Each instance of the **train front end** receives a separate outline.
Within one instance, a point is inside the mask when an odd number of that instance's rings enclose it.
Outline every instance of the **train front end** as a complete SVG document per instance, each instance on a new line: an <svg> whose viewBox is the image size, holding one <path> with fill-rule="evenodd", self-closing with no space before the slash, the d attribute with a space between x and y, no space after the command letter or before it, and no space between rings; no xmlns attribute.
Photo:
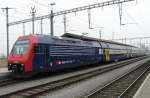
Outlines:
<svg viewBox="0 0 150 98"><path fill-rule="evenodd" d="M34 56L33 51L32 53L33 47L33 46L37 41L37 40L36 36L32 35L28 35L30 36L22 36L18 38L13 47L10 54L9 53L8 60L8 70L9 70L15 73L32 73L32 60Z"/></svg>

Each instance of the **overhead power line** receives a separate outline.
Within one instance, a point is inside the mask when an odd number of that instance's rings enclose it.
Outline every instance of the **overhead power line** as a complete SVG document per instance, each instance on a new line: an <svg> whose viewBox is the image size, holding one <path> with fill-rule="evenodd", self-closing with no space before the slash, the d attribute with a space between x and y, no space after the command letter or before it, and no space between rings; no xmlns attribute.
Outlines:
<svg viewBox="0 0 150 98"><path fill-rule="evenodd" d="M98 3L94 4L81 7L79 7L67 10L57 12L53 13L53 16L56 16L65 14L69 14L69 13L81 11L95 8L107 6L115 4L118 4L131 1L135 1L133 0L111 0L113 1L108 1L100 3ZM27 19L19 21L9 23L9 26L15 25L28 22L32 21L32 18L28 19ZM49 18L51 17L51 14L46 15L37 17L35 17L35 20L39 20Z"/></svg>
<svg viewBox="0 0 150 98"><path fill-rule="evenodd" d="M33 2L37 4L46 8L48 8L50 7L46 5L37 1L33 0L30 0Z"/></svg>
<svg viewBox="0 0 150 98"><path fill-rule="evenodd" d="M143 39L150 39L150 37L134 37L132 38L125 38L126 40L130 40ZM116 40L123 40L123 38L119 39L113 39Z"/></svg>

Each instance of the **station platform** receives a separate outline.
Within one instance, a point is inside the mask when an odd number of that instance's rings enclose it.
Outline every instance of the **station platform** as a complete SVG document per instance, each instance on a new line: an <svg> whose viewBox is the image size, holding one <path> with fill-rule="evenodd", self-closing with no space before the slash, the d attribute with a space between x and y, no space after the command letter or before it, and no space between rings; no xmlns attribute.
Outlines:
<svg viewBox="0 0 150 98"><path fill-rule="evenodd" d="M144 81L141 86L136 93L133 98L150 98L150 74L149 74Z"/></svg>
<svg viewBox="0 0 150 98"><path fill-rule="evenodd" d="M8 72L8 68L6 67L2 67L4 68L0 68L0 73L4 73Z"/></svg>
<svg viewBox="0 0 150 98"><path fill-rule="evenodd" d="M7 68L8 67L4 67L0 68L0 78L3 78L8 76L9 74L10 76L10 73Z"/></svg>

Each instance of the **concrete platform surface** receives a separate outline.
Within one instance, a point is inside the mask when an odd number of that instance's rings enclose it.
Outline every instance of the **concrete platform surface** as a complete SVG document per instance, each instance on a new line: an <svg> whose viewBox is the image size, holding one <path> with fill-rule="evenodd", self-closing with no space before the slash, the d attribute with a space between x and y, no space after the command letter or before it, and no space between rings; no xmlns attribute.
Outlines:
<svg viewBox="0 0 150 98"><path fill-rule="evenodd" d="M150 98L150 74L149 74L144 81L141 86L136 93L133 98Z"/></svg>
<svg viewBox="0 0 150 98"><path fill-rule="evenodd" d="M2 68L0 68L0 73L4 73L8 72L8 68L6 67Z"/></svg>
<svg viewBox="0 0 150 98"><path fill-rule="evenodd" d="M7 77L11 74L10 73L6 67L2 68L0 68L0 79Z"/></svg>

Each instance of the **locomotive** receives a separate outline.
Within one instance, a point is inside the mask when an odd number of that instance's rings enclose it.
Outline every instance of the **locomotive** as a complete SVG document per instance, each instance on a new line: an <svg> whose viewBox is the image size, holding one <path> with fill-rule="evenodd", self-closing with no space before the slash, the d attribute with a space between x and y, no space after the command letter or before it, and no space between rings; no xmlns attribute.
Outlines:
<svg viewBox="0 0 150 98"><path fill-rule="evenodd" d="M141 56L145 54L145 50L140 48L135 47L133 46L120 43L102 40L82 40L82 38L62 37L54 37L46 35L35 34L35 35L32 34L24 36L20 36L15 43L8 57L8 70L9 70L15 73L34 73L47 72L54 71L62 69L71 68L79 66L88 65L97 63L101 63L117 61L122 60L133 57Z"/></svg>

